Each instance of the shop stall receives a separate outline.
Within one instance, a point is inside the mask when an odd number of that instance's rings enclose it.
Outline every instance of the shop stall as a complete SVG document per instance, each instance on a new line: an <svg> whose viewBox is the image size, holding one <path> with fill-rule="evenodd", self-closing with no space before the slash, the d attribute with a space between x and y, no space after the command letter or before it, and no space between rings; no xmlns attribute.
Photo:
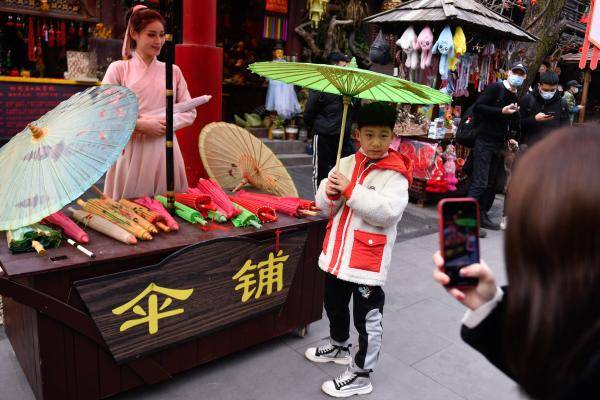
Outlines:
<svg viewBox="0 0 600 400"><path fill-rule="evenodd" d="M376 25L382 34L379 40L390 42L396 50L394 61L394 74L402 78L435 87L452 96L453 100L451 105L436 107L414 107L406 109L400 104L397 124L395 132L398 137L394 147L414 159L415 175L410 192L412 198L420 205L437 200L442 197L460 195L463 181L461 171L470 150L454 143L454 136L462 115L488 85L505 78L511 62L522 56L519 42L530 42L538 40L505 17L472 0L441 1L437 0L416 0L403 3L394 8L368 17L364 21Z"/></svg>

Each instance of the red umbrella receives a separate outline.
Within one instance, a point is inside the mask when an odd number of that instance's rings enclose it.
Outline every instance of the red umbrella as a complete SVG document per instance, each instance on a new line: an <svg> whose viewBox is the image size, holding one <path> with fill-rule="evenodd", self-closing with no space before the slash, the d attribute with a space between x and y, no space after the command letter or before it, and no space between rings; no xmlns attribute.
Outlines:
<svg viewBox="0 0 600 400"><path fill-rule="evenodd" d="M212 200L211 196L205 194L191 193L175 193L175 201L183 204L195 209L199 211L204 215L211 211L217 211L217 208L215 204Z"/></svg>
<svg viewBox="0 0 600 400"><path fill-rule="evenodd" d="M221 213L230 219L240 214L240 210L234 207L227 195L219 185L219 184L211 179L206 179L200 178L197 184L197 189L190 188L187 192L194 193L206 194L210 196Z"/></svg>
<svg viewBox="0 0 600 400"><path fill-rule="evenodd" d="M261 202L245 198L233 196L229 196L230 200L246 209L257 216L263 223L268 222L273 222L277 220L275 209Z"/></svg>
<svg viewBox="0 0 600 400"><path fill-rule="evenodd" d="M65 215L62 212L58 211L46 217L43 221L44 223L60 227L65 235L80 243L89 243L89 237L78 225Z"/></svg>
<svg viewBox="0 0 600 400"><path fill-rule="evenodd" d="M236 194L240 197L261 202L270 206L276 210L285 214L296 217L309 216L313 216L317 215L316 211L317 209L314 202L294 197L279 197L267 194L254 193L241 190Z"/></svg>

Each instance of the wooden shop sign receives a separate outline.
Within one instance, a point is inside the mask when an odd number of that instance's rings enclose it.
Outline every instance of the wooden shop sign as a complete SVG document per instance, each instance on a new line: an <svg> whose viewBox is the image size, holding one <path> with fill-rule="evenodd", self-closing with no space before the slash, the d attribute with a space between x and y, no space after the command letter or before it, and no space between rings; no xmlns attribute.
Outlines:
<svg viewBox="0 0 600 400"><path fill-rule="evenodd" d="M287 14L288 10L288 0L266 0L266 11L276 13Z"/></svg>
<svg viewBox="0 0 600 400"><path fill-rule="evenodd" d="M284 304L303 253L307 235L306 231L281 234L279 250L275 248L275 237L262 242L244 238L230 238L201 243L187 247L169 256L159 264L115 274L75 282L75 286L108 347L117 362L121 363L183 341L219 330Z"/></svg>

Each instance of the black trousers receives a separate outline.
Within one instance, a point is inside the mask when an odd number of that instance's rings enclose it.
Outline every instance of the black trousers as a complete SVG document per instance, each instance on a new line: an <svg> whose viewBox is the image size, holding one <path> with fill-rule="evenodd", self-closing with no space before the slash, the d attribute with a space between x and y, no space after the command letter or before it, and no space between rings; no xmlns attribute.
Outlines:
<svg viewBox="0 0 600 400"><path fill-rule="evenodd" d="M383 289L379 286L368 286L340 280L327 272L325 284L325 308L330 324L330 337L333 344L347 346L350 334L350 323L349 302L353 296L353 312L354 324L359 335L359 349L355 355L352 369L358 372L370 372L375 368L381 347L383 330L382 323L382 316L385 297Z"/></svg>
<svg viewBox="0 0 600 400"><path fill-rule="evenodd" d="M502 159L503 143L493 143L487 142L478 138L475 143L472 154L473 159L471 176L471 180L468 192L468 196L477 199L479 203L481 213L487 213L491 208L493 204L495 196L496 181L500 170L503 166Z"/></svg>
<svg viewBox="0 0 600 400"><path fill-rule="evenodd" d="M323 179L327 178L329 173L335 166L340 135L314 135L313 140L313 185L314 195L317 192L319 185ZM355 153L354 147L351 139L349 135L345 135L344 142L342 149L342 158Z"/></svg>

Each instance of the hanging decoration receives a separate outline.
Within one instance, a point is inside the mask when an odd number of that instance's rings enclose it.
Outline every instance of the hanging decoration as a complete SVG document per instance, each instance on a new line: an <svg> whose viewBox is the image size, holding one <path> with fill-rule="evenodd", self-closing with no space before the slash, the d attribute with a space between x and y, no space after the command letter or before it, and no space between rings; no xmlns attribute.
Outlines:
<svg viewBox="0 0 600 400"><path fill-rule="evenodd" d="M454 41L451 28L448 24L443 30L439 37L437 41L434 45L432 51L433 54L440 54L439 72L443 80L448 78L449 59L454 56Z"/></svg>
<svg viewBox="0 0 600 400"><path fill-rule="evenodd" d="M416 69L418 65L418 52L416 48L417 44L417 36L413 26L409 26L404 32L400 38L396 43L404 52L407 56L405 64L407 68L412 69Z"/></svg>
<svg viewBox="0 0 600 400"><path fill-rule="evenodd" d="M263 38L268 39L287 41L288 23L288 19L284 16L278 16L266 15L264 19Z"/></svg>
<svg viewBox="0 0 600 400"><path fill-rule="evenodd" d="M309 18L314 28L317 28L320 22L325 16L329 0L307 0L307 7L309 11Z"/></svg>
<svg viewBox="0 0 600 400"><path fill-rule="evenodd" d="M288 10L288 0L266 0L265 9L268 12L283 14L287 14Z"/></svg>

